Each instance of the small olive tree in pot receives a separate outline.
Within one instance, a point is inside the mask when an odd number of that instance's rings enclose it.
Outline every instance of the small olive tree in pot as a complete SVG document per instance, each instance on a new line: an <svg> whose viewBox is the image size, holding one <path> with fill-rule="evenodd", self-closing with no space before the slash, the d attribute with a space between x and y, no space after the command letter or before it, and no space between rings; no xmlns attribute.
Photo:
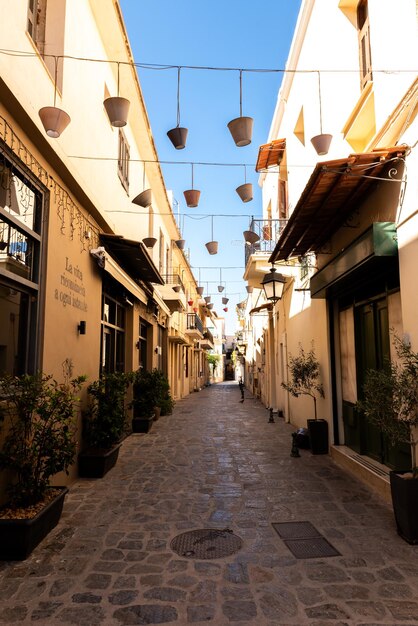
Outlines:
<svg viewBox="0 0 418 626"><path fill-rule="evenodd" d="M298 356L289 355L289 361L288 365L289 373L289 381L286 383L282 383L282 387L294 397L298 397L303 394L309 396L313 399L314 409L314 419L308 419L307 424L309 431L310 446L313 454L328 454L328 424L326 420L318 419L317 414L317 397L325 397L323 386L320 380L320 368L319 363L315 355L313 343L310 350L306 352L300 343Z"/></svg>
<svg viewBox="0 0 418 626"><path fill-rule="evenodd" d="M378 427L387 437L392 446L404 443L409 444L411 449L411 468L401 468L390 472L390 479L392 500L398 533L409 543L418 543L418 475L417 458L418 432L418 353L413 352L409 344L393 333L393 343L397 357L396 361L389 361L382 370L368 370L363 388L363 398L356 404L371 423Z"/></svg>
<svg viewBox="0 0 418 626"><path fill-rule="evenodd" d="M69 363L65 383L59 383L49 375L42 374L15 376L3 376L0 380L0 418L4 438L0 450L0 469L6 472L9 479L9 501L0 509L0 534L2 538L0 549L0 559L24 560L36 546L59 521L67 488L50 488L50 478L61 471L67 472L75 458L76 450L75 432L76 426L76 414L79 404L78 393L86 377L70 378L72 367Z"/></svg>

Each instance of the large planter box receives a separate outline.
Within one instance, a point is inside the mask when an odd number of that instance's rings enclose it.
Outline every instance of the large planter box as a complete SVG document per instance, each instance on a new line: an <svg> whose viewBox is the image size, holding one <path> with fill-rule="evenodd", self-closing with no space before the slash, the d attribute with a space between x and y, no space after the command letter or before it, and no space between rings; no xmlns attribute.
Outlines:
<svg viewBox="0 0 418 626"><path fill-rule="evenodd" d="M310 445L312 454L328 454L329 449L328 432L328 421L321 419L307 419L308 426Z"/></svg>
<svg viewBox="0 0 418 626"><path fill-rule="evenodd" d="M154 416L149 416L147 417L144 416L140 417L134 417L132 420L132 431L135 433L145 433L149 432L152 426L154 420Z"/></svg>
<svg viewBox="0 0 418 626"><path fill-rule="evenodd" d="M32 519L0 519L0 559L13 561L26 559L36 547L49 533L59 522L62 512L65 496L68 492L68 488L64 487L54 487L54 489L60 489L60 493L50 502Z"/></svg>
<svg viewBox="0 0 418 626"><path fill-rule="evenodd" d="M78 455L78 468L80 477L91 478L101 478L113 468L117 461L121 444L120 443L109 450L105 450L96 448L89 448Z"/></svg>
<svg viewBox="0 0 418 626"><path fill-rule="evenodd" d="M406 541L411 544L418 544L418 479L406 478L401 477L408 471L390 471L390 482L393 508L398 534Z"/></svg>

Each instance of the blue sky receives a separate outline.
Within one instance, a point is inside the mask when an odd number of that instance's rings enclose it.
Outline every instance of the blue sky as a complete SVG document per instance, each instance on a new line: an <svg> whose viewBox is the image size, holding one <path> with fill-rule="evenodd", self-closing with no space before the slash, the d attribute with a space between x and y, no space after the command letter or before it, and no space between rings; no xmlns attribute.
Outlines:
<svg viewBox="0 0 418 626"><path fill-rule="evenodd" d="M186 206L182 191L191 188L191 165L161 165L166 184L180 204L181 225L193 268L200 267L200 282L212 297L217 313L226 317L228 335L235 332L235 304L246 297L245 283L242 279L244 268L244 245L242 233L248 228L250 216L261 217L261 194L254 169L259 145L266 142L283 73L243 73L243 115L254 117L253 141L248 147L236 148L226 124L239 115L239 71L182 69L180 91L181 125L190 129L185 150L175 150L165 132L176 126L177 108L177 69L140 69L138 72L160 161L234 163L241 166L211 166L195 165L194 170L194 187L202 191L199 206L193 209ZM233 68L284 68L286 62L301 0L264 0L263 4L244 0L213 0L206 2L199 0L120 0L134 58L136 63ZM244 168L242 164L249 164L246 170L247 182L253 182L254 198L252 202L243 204L235 190L244 180ZM211 215L213 215L213 238L219 242L218 255L209 255L204 244L211 239ZM224 313L220 298L225 294L229 297L228 313ZM221 276L225 287L224 294L218 294L217 286ZM199 269L194 269L195 275L199 280Z"/></svg>

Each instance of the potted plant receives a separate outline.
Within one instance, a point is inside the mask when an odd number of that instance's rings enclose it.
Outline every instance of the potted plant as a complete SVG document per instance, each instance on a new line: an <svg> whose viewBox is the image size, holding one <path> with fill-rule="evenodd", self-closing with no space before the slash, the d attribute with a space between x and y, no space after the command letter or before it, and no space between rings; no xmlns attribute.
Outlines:
<svg viewBox="0 0 418 626"><path fill-rule="evenodd" d="M171 396L170 385L167 376L161 370L155 369L152 372L154 382L155 396L155 403L154 411L157 419L157 416L171 414L175 403Z"/></svg>
<svg viewBox="0 0 418 626"><path fill-rule="evenodd" d="M67 472L74 460L76 451L75 432L75 416L79 401L78 393L86 377L82 376L71 379L71 365L65 383L59 383L50 376L41 373L16 377L7 375L0 378L0 390L1 394L0 415L2 430L2 443L0 451L0 469L6 473L8 484L8 501L0 509L0 559L19 560L25 559L40 542L57 524L61 515L65 495L69 489L65 487L50 487L50 478L61 471Z"/></svg>
<svg viewBox="0 0 418 626"><path fill-rule="evenodd" d="M160 370L155 368L151 371L145 370L141 368L135 372L133 382L133 399L131 405L133 408L133 413L132 428L133 432L148 432L150 429L157 413L166 414L171 412L174 405L170 392L170 388L168 380L165 374Z"/></svg>
<svg viewBox="0 0 418 626"><path fill-rule="evenodd" d="M326 420L317 418L317 396L324 398L324 392L322 383L320 381L319 363L315 355L313 344L310 351L306 353L300 343L298 356L289 355L289 382L282 383L282 387L288 391L292 396L297 397L301 395L307 395L312 397L314 406L314 419L307 420L311 450L313 454L328 454L328 424Z"/></svg>
<svg viewBox="0 0 418 626"><path fill-rule="evenodd" d="M418 353L412 351L411 346L393 334L393 342L397 358L395 362L390 360L382 370L368 370L362 392L364 397L356 404L369 421L380 429L392 446L405 443L411 446L411 467L398 469L390 472L391 495L398 534L409 543L414 544L418 543L418 469L417 465L418 423Z"/></svg>
<svg viewBox="0 0 418 626"><path fill-rule="evenodd" d="M82 477L99 478L103 477L116 463L126 423L126 415L125 402L127 389L132 379L132 375L119 372L103 373L100 378L89 385L87 390L90 398L90 404L83 417L83 437L86 447L80 454L78 458L79 475Z"/></svg>
<svg viewBox="0 0 418 626"><path fill-rule="evenodd" d="M155 409L157 397L154 382L154 377L152 372L141 368L134 373L133 386L133 399L131 405L133 409L132 428L133 432L147 432L151 429L155 414Z"/></svg>

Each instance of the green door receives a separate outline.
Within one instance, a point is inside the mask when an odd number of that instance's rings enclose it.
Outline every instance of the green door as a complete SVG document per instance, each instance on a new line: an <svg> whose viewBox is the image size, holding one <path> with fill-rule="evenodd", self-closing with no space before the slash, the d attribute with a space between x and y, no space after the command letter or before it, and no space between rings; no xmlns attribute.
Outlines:
<svg viewBox="0 0 418 626"><path fill-rule="evenodd" d="M362 398L362 389L368 369L381 369L390 358L390 343L387 299L383 298L357 307L355 319L356 341L356 360L358 397ZM361 412L358 416L358 422L360 446L360 453L367 455L386 465L399 468L408 467L408 461L410 457L410 451L408 445L392 448L386 438L377 427L370 423Z"/></svg>

